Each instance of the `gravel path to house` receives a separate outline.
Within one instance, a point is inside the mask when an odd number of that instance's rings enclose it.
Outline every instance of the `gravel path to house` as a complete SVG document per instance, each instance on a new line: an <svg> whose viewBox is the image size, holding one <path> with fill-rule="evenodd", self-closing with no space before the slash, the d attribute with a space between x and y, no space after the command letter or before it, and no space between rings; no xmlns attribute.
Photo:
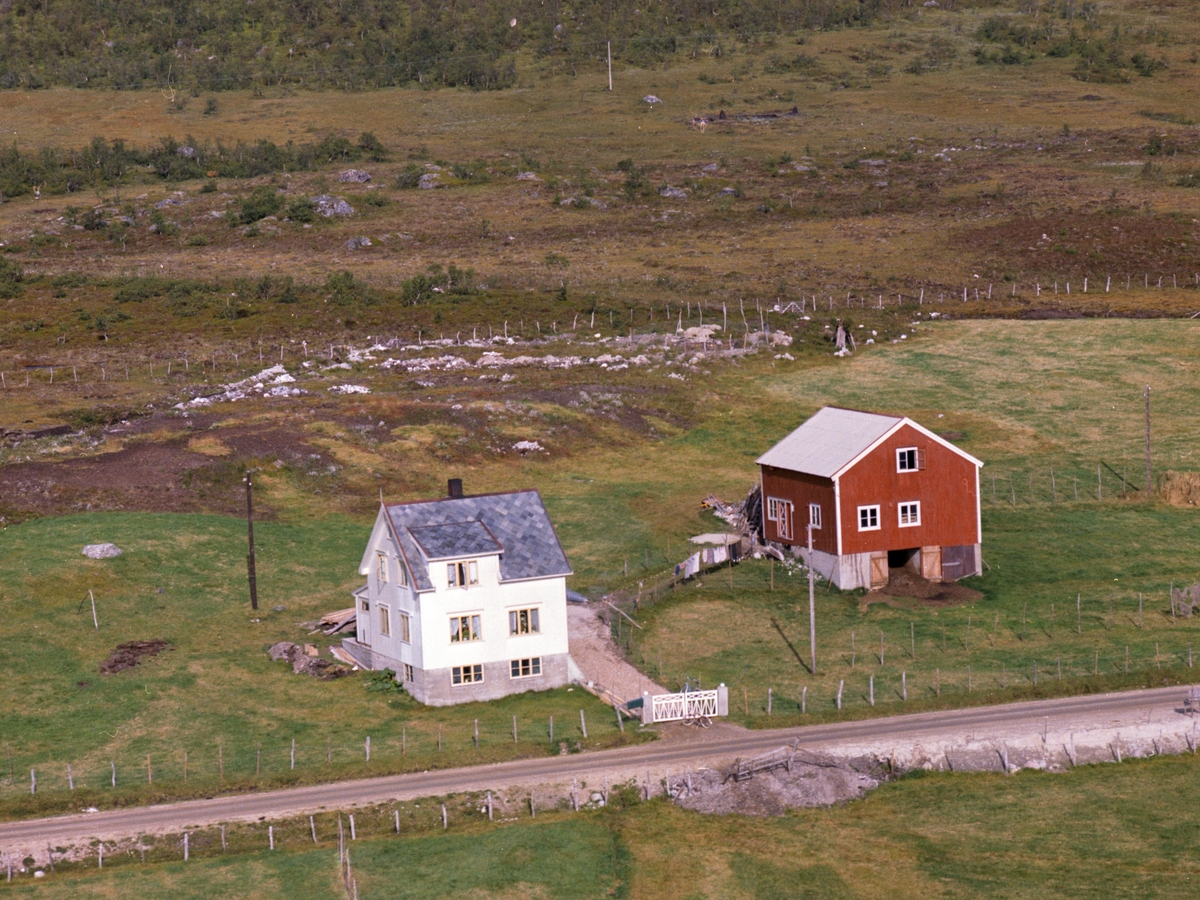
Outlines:
<svg viewBox="0 0 1200 900"><path fill-rule="evenodd" d="M666 689L650 680L625 660L612 638L608 625L599 617L597 608L590 605L568 604L569 652L587 679L625 700L636 699L645 691L655 694L668 693Z"/></svg>

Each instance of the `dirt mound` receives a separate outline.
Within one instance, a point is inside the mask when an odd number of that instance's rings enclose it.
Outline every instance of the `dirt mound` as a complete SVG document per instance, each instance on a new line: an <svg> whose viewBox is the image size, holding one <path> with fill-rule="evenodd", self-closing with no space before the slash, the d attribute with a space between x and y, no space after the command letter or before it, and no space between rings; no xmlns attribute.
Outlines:
<svg viewBox="0 0 1200 900"><path fill-rule="evenodd" d="M761 773L742 781L726 780L724 772L710 769L688 775L671 775L667 785L668 792L680 806L703 813L779 816L794 808L829 806L859 798L888 778L886 764L873 758L845 759L801 751L789 771L783 767Z"/></svg>
<svg viewBox="0 0 1200 900"><path fill-rule="evenodd" d="M952 582L940 583L930 581L908 569L890 569L888 584L878 592L891 597L909 598L921 601L923 605L954 605L970 603L980 600L983 595L979 592Z"/></svg>
<svg viewBox="0 0 1200 900"><path fill-rule="evenodd" d="M321 680L333 680L350 674L350 670L316 657L316 648L311 646L313 655L307 652L305 647L289 642L279 642L268 648L268 654L272 660L285 661L291 664L295 674L308 674Z"/></svg>
<svg viewBox="0 0 1200 900"><path fill-rule="evenodd" d="M1164 501L1171 505L1194 507L1200 505L1200 473L1168 471L1162 479L1159 489L1159 494Z"/></svg>
<svg viewBox="0 0 1200 900"><path fill-rule="evenodd" d="M168 643L160 638L148 641L133 641L121 644L112 650L108 659L100 665L99 670L101 674L111 674L135 667L144 659L154 657L168 648Z"/></svg>

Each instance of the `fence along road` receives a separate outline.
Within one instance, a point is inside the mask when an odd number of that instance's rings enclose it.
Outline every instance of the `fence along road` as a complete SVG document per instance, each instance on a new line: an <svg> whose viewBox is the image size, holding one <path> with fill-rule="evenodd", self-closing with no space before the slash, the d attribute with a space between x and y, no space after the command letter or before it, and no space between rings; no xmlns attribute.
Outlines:
<svg viewBox="0 0 1200 900"><path fill-rule="evenodd" d="M720 763L774 749L796 739L804 747L836 752L840 744L866 740L910 740L950 732L975 734L976 740L986 740L990 731L1028 728L1030 733L1083 721L1108 721L1118 715L1182 712L1186 686L1163 688L932 712L822 725L760 730L722 729L723 735L697 734L696 739L661 742L613 750L357 780L103 812L0 823L0 847L64 845L90 839L115 839L150 833L174 832L225 822L280 818L319 811L454 793L490 790L583 777L640 778L652 771L657 778L665 769Z"/></svg>

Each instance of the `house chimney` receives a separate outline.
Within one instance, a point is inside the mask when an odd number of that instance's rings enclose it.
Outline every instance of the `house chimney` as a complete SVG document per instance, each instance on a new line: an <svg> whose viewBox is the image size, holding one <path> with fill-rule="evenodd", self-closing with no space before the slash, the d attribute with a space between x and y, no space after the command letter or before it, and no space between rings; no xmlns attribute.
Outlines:
<svg viewBox="0 0 1200 900"><path fill-rule="evenodd" d="M462 478L452 478L448 480L448 497L452 499L460 499L464 497Z"/></svg>

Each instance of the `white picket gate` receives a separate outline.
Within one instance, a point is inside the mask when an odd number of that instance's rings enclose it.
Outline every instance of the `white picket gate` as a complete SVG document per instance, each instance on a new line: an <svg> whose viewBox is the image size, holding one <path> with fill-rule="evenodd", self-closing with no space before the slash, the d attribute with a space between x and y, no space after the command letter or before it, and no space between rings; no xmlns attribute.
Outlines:
<svg viewBox="0 0 1200 900"><path fill-rule="evenodd" d="M728 688L722 683L716 690L702 691L688 691L677 693L658 695L643 694L642 718L643 724L717 717L728 715Z"/></svg>

